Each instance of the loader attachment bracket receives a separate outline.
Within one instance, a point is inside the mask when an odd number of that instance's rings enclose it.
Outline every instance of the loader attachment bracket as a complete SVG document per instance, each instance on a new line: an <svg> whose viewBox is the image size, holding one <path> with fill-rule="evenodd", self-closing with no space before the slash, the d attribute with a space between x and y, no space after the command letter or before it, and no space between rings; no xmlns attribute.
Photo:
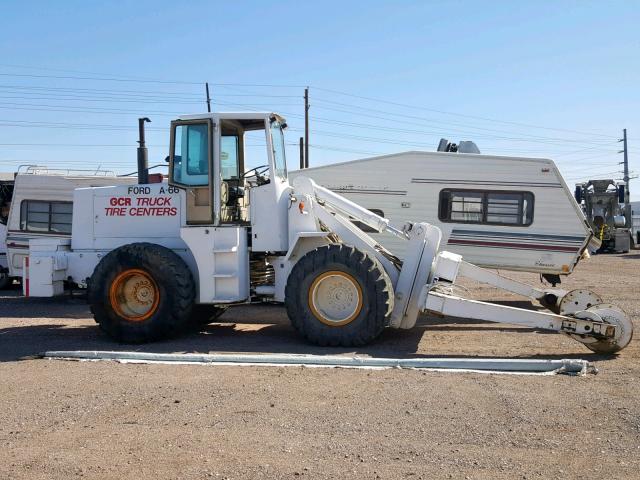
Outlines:
<svg viewBox="0 0 640 480"><path fill-rule="evenodd" d="M499 323L503 323L526 326L531 328L547 330L597 338L614 338L616 334L616 325L606 323L594 312L580 312L576 314L578 318L568 317L556 314L530 310L467 299L425 288L421 302L423 310L454 317L474 319Z"/></svg>
<svg viewBox="0 0 640 480"><path fill-rule="evenodd" d="M411 328L415 325L421 306L420 300L423 288L430 280L435 257L437 253L442 236L441 231L437 228L425 223L419 223L414 225L406 232L409 236L409 244L395 288L395 300L390 322L390 327L406 329Z"/></svg>

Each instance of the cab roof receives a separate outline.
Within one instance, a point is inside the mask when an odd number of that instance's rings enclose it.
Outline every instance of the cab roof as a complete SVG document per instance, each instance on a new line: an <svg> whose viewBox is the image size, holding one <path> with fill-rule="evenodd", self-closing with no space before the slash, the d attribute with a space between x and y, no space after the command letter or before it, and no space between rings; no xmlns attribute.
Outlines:
<svg viewBox="0 0 640 480"><path fill-rule="evenodd" d="M281 122L285 122L285 118L274 112L205 112L206 113L180 115L176 120L189 120L208 119L212 119L214 122L227 119L232 120L262 120L274 118Z"/></svg>

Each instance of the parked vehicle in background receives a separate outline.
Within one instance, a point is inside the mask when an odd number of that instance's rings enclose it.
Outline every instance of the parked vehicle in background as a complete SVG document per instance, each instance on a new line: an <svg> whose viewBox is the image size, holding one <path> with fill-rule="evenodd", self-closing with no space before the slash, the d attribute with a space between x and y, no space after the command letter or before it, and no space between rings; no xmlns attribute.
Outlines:
<svg viewBox="0 0 640 480"><path fill-rule="evenodd" d="M628 252L633 244L631 229L627 225L623 207L625 184L621 182L617 183L611 179L593 180L580 184L576 184L575 193L576 201L581 204L587 219L597 237L602 244L598 252L603 253L608 252L623 253Z"/></svg>
<svg viewBox="0 0 640 480"><path fill-rule="evenodd" d="M3 214L0 218L0 237L4 236L0 246L0 259L4 256L4 262L0 263L7 283L12 279L21 279L23 260L28 254L29 240L39 238L67 238L71 236L71 228L73 193L75 188L133 183L137 180L131 177L118 177L113 172L101 170L78 170L56 169L33 166L20 167L10 185L2 186Z"/></svg>
<svg viewBox="0 0 640 480"><path fill-rule="evenodd" d="M632 217L631 226L632 239L633 237L635 245L635 248L638 248L640 245L640 202L631 202Z"/></svg>

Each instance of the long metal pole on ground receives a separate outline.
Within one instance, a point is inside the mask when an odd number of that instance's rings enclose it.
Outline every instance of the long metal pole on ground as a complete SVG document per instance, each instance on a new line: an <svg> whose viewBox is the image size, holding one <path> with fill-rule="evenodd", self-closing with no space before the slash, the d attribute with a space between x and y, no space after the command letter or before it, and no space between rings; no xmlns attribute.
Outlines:
<svg viewBox="0 0 640 480"><path fill-rule="evenodd" d="M365 368L399 368L424 369L518 373L554 373L585 374L593 367L588 361L581 359L558 359L548 360L544 359L458 358L385 358L351 356L292 354L183 354L119 351L48 351L41 354L42 358L70 360L114 360L124 362L149 362L244 365L297 366L303 365L310 366Z"/></svg>
<svg viewBox="0 0 640 480"><path fill-rule="evenodd" d="M309 169L309 115L308 117L309 109L309 90L308 86L305 90L304 98L305 104L305 153L305 163L304 167Z"/></svg>

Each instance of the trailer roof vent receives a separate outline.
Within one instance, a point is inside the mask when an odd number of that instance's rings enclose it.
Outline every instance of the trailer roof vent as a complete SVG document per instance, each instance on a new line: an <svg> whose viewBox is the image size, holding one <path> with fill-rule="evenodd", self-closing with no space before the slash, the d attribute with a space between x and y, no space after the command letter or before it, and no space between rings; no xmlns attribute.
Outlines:
<svg viewBox="0 0 640 480"><path fill-rule="evenodd" d="M439 143L437 150L439 152L449 152L466 153L479 154L481 153L479 149L476 144L472 141L461 141L457 144L448 141L448 139L442 138Z"/></svg>

